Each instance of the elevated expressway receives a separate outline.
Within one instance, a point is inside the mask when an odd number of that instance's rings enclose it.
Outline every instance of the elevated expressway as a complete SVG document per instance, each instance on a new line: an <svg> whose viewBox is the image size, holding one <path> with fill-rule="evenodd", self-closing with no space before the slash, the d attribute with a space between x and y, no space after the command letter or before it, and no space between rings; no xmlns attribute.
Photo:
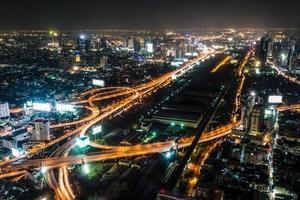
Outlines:
<svg viewBox="0 0 300 200"><path fill-rule="evenodd" d="M170 83L172 76L184 71L188 71L190 67L194 65L199 61L205 59L209 57L216 52L213 50L211 50L206 53L204 53L193 59L184 64L180 67L175 70L162 75L154 79L147 83L136 86L132 88L128 88L125 90L122 89L120 93L116 92L108 95L102 95L97 93L100 91L107 90L107 88L103 89L95 89L91 91L88 91L80 95L82 97L89 96L87 95L94 94L87 99L89 100L83 100L75 101L74 104L87 103L89 104L88 108L91 112L91 115L84 119L79 120L74 122L69 122L61 124L53 125L52 124L52 128L59 128L71 125L86 123L73 130L66 133L61 136L54 139L49 142L43 146L34 149L17 158L15 158L0 162L0 166L4 166L36 154L63 140L72 136L76 134L84 135L92 126L102 120L107 118L117 112L126 108L130 106L137 101L141 100L144 96L149 95L157 89L166 85ZM104 107L105 108L100 109L93 103L96 101L120 96L129 94L129 96L121 100ZM106 148L106 145L101 147Z"/></svg>

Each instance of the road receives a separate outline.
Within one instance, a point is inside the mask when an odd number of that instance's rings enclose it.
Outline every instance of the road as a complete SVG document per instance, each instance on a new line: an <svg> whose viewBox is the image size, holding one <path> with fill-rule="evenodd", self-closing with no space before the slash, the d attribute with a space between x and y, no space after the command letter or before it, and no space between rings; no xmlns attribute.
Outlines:
<svg viewBox="0 0 300 200"><path fill-rule="evenodd" d="M114 152L115 155L111 154L112 155L106 155L108 160L109 159L120 158L125 155L124 154L127 154L126 157L131 156L141 155L141 153L150 153L152 152L148 150L146 146L142 150L134 151L136 150L127 149L127 147L121 147L117 146L119 147L111 147L120 151ZM68 182L68 179L66 167L65 166L61 168L60 167L59 173L60 187L67 187L67 189L62 189L64 190L68 190L69 193L72 194L72 191ZM201 138L200 142L206 141L227 135L231 131L226 131L224 132L218 132L220 133L215 132L205 133L204 138ZM237 92L236 99L236 108L239 108L240 104L239 102L241 90L244 82L245 77L243 75ZM248 53L245 59L244 59L237 72L238 75L242 75L242 71L250 56L252 52L248 52ZM184 142L180 143L179 148L181 148L189 146L192 139L190 138L186 138L182 141L187 140ZM157 144L161 149L158 149L154 148L156 153L157 152L163 152L170 148L173 142L171 142L171 144L167 144L166 148ZM226 58L221 62L225 64L220 65L219 63L219 67L214 69L218 70L222 65L226 64L231 58L226 57ZM89 157L83 159L87 162L91 161ZM224 126L220 130L224 131L224 130L229 127ZM142 147L134 147L134 148L138 149ZM119 152L123 151L123 155ZM65 181L65 184L63 184L63 181ZM99 158L102 159L107 159L105 158ZM81 161L82 163L82 159L81 157ZM150 148L153 149L153 147Z"/></svg>
<svg viewBox="0 0 300 200"><path fill-rule="evenodd" d="M287 105L281 105L276 108L279 112L281 112L289 110L295 110L300 109L300 103L295 103L297 104Z"/></svg>
<svg viewBox="0 0 300 200"><path fill-rule="evenodd" d="M85 135L92 126L121 110L121 111L131 106L145 96L149 95L154 92L159 88L170 84L173 75L182 74L189 70L194 65L199 61L205 59L216 52L212 50L204 54L200 55L194 59L187 62L177 69L152 80L150 82L131 88L127 88L121 87L105 89L95 89L91 91L88 91L80 95L80 100L72 103L75 104L79 104L88 103L90 106L83 107L90 110L90 115L81 120L53 125L50 128L60 128L66 126L85 124L55 139L43 146L34 149L20 157L1 162L0 161L0 166L6 165L35 154L59 142L76 134ZM59 183L57 183L53 170L47 170L46 176L49 184L55 191L57 195L57 198L64 199L70 199L69 197L73 198L72 193L68 184L67 174L65 165L59 169ZM116 148L117 151L109 155L102 157L105 159L110 157L115 158L126 155L126 156L130 155L133 156L141 154L155 152L150 145L150 149L145 148L145 151L137 151L134 149L127 149L124 147L120 155L120 147ZM129 96L100 110L98 108L94 103L96 101L123 96L128 95ZM68 145L63 145L57 149L57 152L68 152L72 148ZM105 148L111 148L113 147L102 145L96 147ZM40 167L45 165L49 168L47 163L43 162L39 164ZM86 99L81 99L89 95L93 95ZM71 139L67 144L72 142L75 139ZM87 161L94 160L91 158L87 158ZM115 91L106 91L110 89L115 89ZM61 158L61 160L67 159L69 158ZM164 151L160 149L156 151ZM67 188L66 190L65 184L67 184ZM100 90L103 93L99 93ZM163 145L160 146L164 148Z"/></svg>
<svg viewBox="0 0 300 200"><path fill-rule="evenodd" d="M272 62L269 61L268 63L271 67L272 68L276 70L278 74L279 75L283 77L291 82L295 83L299 85L300 85L300 80L297 79L297 77L294 77L284 72L283 71L281 68Z"/></svg>
<svg viewBox="0 0 300 200"><path fill-rule="evenodd" d="M64 147L60 150L65 153L59 154L65 156L62 158L56 158L58 157L51 158L27 161L20 166L22 166L39 168L41 165L45 165L48 169L52 169L59 168L59 180L57 184L56 179L51 173L47 176L49 180L53 180L48 185L53 185L55 184L54 188L65 188L63 193L58 191L58 193L61 193L61 199L65 198L69 195L70 199L74 199L73 193L68 180L67 170L66 166L71 165L77 164L81 164L83 160L86 162L92 162L102 160L113 159L148 154L168 151L172 145L173 145L174 141L169 141L152 144L129 146L96 146L102 148L106 148L110 149L101 154L97 155L71 156L66 156L68 151L65 151L71 147ZM199 142L203 142L218 138L229 134L232 127L236 125L236 123L232 123L218 129L214 131L207 132L202 135ZM144 84L134 89L127 94L136 94L121 101L113 105L117 106L118 104L122 105L121 108L124 108L124 104L132 99L142 94L147 94L156 84L152 83L149 85ZM89 102L91 106L88 108L93 109L94 105L93 102L98 100L97 97L102 96L96 92L98 91L88 91L82 96L86 96L95 93L87 102ZM194 137L189 137L187 138L182 138L179 142L179 148L184 148L190 145ZM292 106L279 107L278 110L281 111L291 109L300 108L300 103ZM81 131L84 129L75 129L79 132L84 133L92 126L84 126L86 131ZM163 78L158 80L159 86L167 80L167 79ZM51 171L52 170L47 170L47 174ZM113 93L111 92L106 92L106 94ZM238 89L239 93L240 93L241 89ZM113 95L119 96L117 93ZM100 119L98 119L91 123L93 123ZM143 91L140 93L137 91Z"/></svg>
<svg viewBox="0 0 300 200"><path fill-rule="evenodd" d="M110 149L95 155L81 155L77 156L57 157L44 158L42 159L29 160L17 166L26 167L37 168L39 169L42 165L47 167L47 169L52 169L72 165L77 164L81 164L83 160L88 163L89 162L114 159L120 158L137 156L142 155L169 151L171 146L175 143L173 140L170 141L153 143L141 145L125 146L115 146ZM213 131L205 132L200 138L199 142L204 142L228 135L233 127L237 124L232 123L227 125ZM194 135L193 137L188 137L180 139L178 145L179 149L188 147L194 139Z"/></svg>
<svg viewBox="0 0 300 200"><path fill-rule="evenodd" d="M192 65L196 64L198 61L206 58L216 52L212 51L207 52L207 53L200 55L194 59L186 63L181 67L171 72L165 74L157 78L156 78L149 82L132 88L135 92L134 94L122 100L112 104L103 109L106 111L102 113L97 117L92 120L90 120L87 124L83 125L78 128L67 133L51 141L45 145L35 149L19 157L0 162L0 167L17 161L26 158L39 152L65 139L78 133L82 135L86 134L87 130L100 121L110 116L121 109L130 106L130 104L137 100L141 98L145 95L160 87L165 85L165 82L171 79L172 75L186 71ZM92 102L93 100L87 101L92 105L92 109L96 109ZM88 94L91 92L85 92L83 96ZM69 123L64 124L67 126Z"/></svg>
<svg viewBox="0 0 300 200"><path fill-rule="evenodd" d="M211 73L213 73L217 72L220 68L226 64L228 64L232 59L232 57L230 56L226 56L222 61L211 70Z"/></svg>
<svg viewBox="0 0 300 200"><path fill-rule="evenodd" d="M189 166L189 170L194 174L192 178L189 180L186 192L188 196L192 196L192 192L197 183L200 176L201 169L204 163L209 156L212 151L221 143L221 140L216 140L218 141L213 141L213 144L209 143L202 149L200 151L198 155L198 157L195 163L191 163Z"/></svg>

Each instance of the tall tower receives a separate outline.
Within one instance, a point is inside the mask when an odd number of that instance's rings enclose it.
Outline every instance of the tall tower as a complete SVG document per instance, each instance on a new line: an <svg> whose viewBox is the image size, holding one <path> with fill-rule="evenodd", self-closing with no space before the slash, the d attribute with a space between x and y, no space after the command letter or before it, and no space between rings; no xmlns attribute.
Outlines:
<svg viewBox="0 0 300 200"><path fill-rule="evenodd" d="M134 38L133 37L129 37L127 41L127 47L130 49L134 49Z"/></svg>
<svg viewBox="0 0 300 200"><path fill-rule="evenodd" d="M0 102L0 118L5 118L10 116L9 105L7 102L3 103Z"/></svg>
<svg viewBox="0 0 300 200"><path fill-rule="evenodd" d="M265 66L265 62L266 64L267 59L272 57L273 48L273 44L272 39L269 34L266 34L265 36L261 38L260 42L257 48L257 55Z"/></svg>
<svg viewBox="0 0 300 200"><path fill-rule="evenodd" d="M91 42L90 38L86 35L82 34L78 36L77 39L77 49L81 52L88 52L90 50Z"/></svg>
<svg viewBox="0 0 300 200"><path fill-rule="evenodd" d="M100 66L101 68L105 68L107 66L108 60L107 62L108 58L105 56L101 56L100 61Z"/></svg>
<svg viewBox="0 0 300 200"><path fill-rule="evenodd" d="M32 136L32 140L37 141L46 141L50 140L50 122L48 120L40 119L35 121L35 130L33 132Z"/></svg>
<svg viewBox="0 0 300 200"><path fill-rule="evenodd" d="M251 114L251 120L250 127L250 131L258 132L262 131L264 120L264 110L262 105L260 104L256 104L253 108Z"/></svg>

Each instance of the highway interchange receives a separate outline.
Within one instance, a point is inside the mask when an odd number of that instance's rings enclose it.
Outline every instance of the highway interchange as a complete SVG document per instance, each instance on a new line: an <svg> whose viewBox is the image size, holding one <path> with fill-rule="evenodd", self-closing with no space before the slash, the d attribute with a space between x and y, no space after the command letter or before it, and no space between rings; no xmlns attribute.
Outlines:
<svg viewBox="0 0 300 200"><path fill-rule="evenodd" d="M142 100L145 96L150 95L158 89L171 83L172 76L186 72L198 62L206 59L219 52L212 50L200 55L194 59L189 61L177 69L152 80L150 82L133 87L122 87L100 88L94 89L80 94L78 98L71 103L77 106L88 110L91 114L79 120L65 123L51 125L52 130L68 126L79 125L76 129L70 131L42 146L34 149L20 157L0 162L0 166L4 167L12 164L19 160L24 161L20 164L16 165L20 170L0 175L0 178L6 178L10 176L21 176L27 173L25 169L32 168L41 170L41 168L46 169L46 177L50 187L55 191L57 199L74 199L75 195L69 183L67 166L77 164L127 157L132 157L142 155L169 151L174 144L174 141L159 142L141 145L123 146L119 146L101 145L90 142L90 145L99 148L107 150L91 155L87 155L69 156L68 153L75 144L75 136L81 135L86 135L92 127L100 122L124 111L138 102ZM212 131L206 132L201 136L199 142L204 142L228 135L233 127L238 124L234 118L231 123ZM253 52L248 53L237 69L237 74L241 80L237 92L235 100L236 112L240 105L240 95L245 78L242 73L244 67ZM49 158L35 159L25 159L65 139L72 138L62 145L53 152ZM184 148L190 145L195 137L187 137L179 139L178 148ZM119 98L120 100L112 103L101 108L94 104L94 102L114 98ZM300 105L298 104L278 107L278 111L283 111L291 109L298 109ZM221 66L229 62L232 58L229 55L214 68L214 71L218 70ZM52 169L59 168L58 178ZM16 112L19 110L13 110Z"/></svg>

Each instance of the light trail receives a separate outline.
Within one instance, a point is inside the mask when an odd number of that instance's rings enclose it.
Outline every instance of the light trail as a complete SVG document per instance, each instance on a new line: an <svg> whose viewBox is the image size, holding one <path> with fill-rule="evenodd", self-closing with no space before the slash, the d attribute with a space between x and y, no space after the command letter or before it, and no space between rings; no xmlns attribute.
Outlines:
<svg viewBox="0 0 300 200"><path fill-rule="evenodd" d="M78 124L87 122L95 118L99 115L100 111L101 110L94 108L96 107L91 107L86 106L82 107L90 111L92 113L86 117L82 119L70 122L56 124L50 125L50 127L51 129L60 128L64 127Z"/></svg>
<svg viewBox="0 0 300 200"><path fill-rule="evenodd" d="M19 171L15 171L7 173L4 173L0 175L0 179L2 179L12 177L18 176L26 174L27 174L29 173L25 170L21 170Z"/></svg>
<svg viewBox="0 0 300 200"><path fill-rule="evenodd" d="M33 154L54 144L77 133L80 133L80 136L86 134L87 130L95 124L116 112L118 110L125 108L135 101L141 98L151 92L170 83L170 79L174 74L188 71L190 66L196 64L196 62L205 58L212 52L202 55L201 55L196 58L185 64L181 67L171 72L165 74L149 82L150 83L140 85L133 88L134 94L126 99L111 105L110 109L103 113L97 117L89 121L88 124L82 126L48 143L42 147L20 157L25 158L29 155L33 155ZM68 185L66 189L63 185L63 180L68 184L67 175L63 169L59 171L59 182L60 188L57 187L57 182L53 180L55 177L52 170L47 166L50 172L51 173L47 172L49 183L60 198L65 197L69 198L70 196L68 192L72 195L72 191ZM89 98L88 102L91 106L91 108L96 108L93 102L100 99L96 97L100 94L96 94ZM16 158L8 161L1 162L0 166L1 165L9 164L22 158ZM147 151L138 152L134 152L135 150L131 154L132 156L140 154L147 153ZM83 96L93 93L91 92L87 92ZM112 157L119 157L118 152L117 155L112 155ZM125 153L125 148L123 148L123 153ZM46 166L45 163L42 163L43 166ZM118 92L115 96L119 96ZM64 165L59 167L65 167Z"/></svg>
<svg viewBox="0 0 300 200"><path fill-rule="evenodd" d="M296 103L298 104L286 105L282 105L277 107L276 109L280 112L286 111L289 110L295 110L300 109L300 103Z"/></svg>
<svg viewBox="0 0 300 200"><path fill-rule="evenodd" d="M62 158L50 158L46 159L30 160L25 163L21 164L21 166L31 167L35 167L39 168L43 163L49 169L60 168L59 173L59 183L60 189L55 189L61 196L63 190L63 193L69 193L64 196L68 196L74 200L75 196L69 184L68 175L66 166L76 164L80 164L83 158L87 162L92 162L102 160L114 159L119 158L135 156L154 153L168 151L172 145L173 145L174 141L168 141L164 142L156 143L144 145L124 146L109 146L105 145L96 147L112 149L107 151L102 154L96 155L70 156L65 156ZM156 88L162 85L164 86L173 74L179 73L183 70L190 65L184 65L183 68L170 73L166 76L158 77L155 81L151 81L147 84L143 84L139 86L134 87L135 95L125 99L112 105L111 108L115 108L117 110L125 107L129 105L135 100L152 91ZM204 133L199 142L203 142L222 137L228 135L233 127L237 124L235 123L231 123L216 130ZM100 121L101 121L101 116L99 118L95 118L92 122L77 129L76 128L77 132L85 133L92 125ZM190 144L194 137L189 137L187 138L182 138L179 143L179 148L184 148L190 145ZM97 101L97 96L100 94L95 94L96 96L87 101L93 108L94 106L93 101ZM111 114L116 112L109 109L108 114L103 117L103 119ZM242 62L242 65L245 66L246 62ZM50 179L56 178L51 175ZM190 63L194 63L196 60Z"/></svg>
<svg viewBox="0 0 300 200"><path fill-rule="evenodd" d="M251 50L249 51L248 51L245 57L241 63L239 67L236 72L237 75L240 76L242 75L243 71L244 68L248 61L250 57L253 53L255 51Z"/></svg>
<svg viewBox="0 0 300 200"><path fill-rule="evenodd" d="M169 151L170 147L174 144L173 140L170 141L153 143L149 144L142 145L124 146L112 146L111 150L107 151L94 155L66 156L68 157L57 157L45 158L41 159L29 160L19 165L25 167L35 167L39 168L42 165L46 166L48 169L52 169L66 166L76 164L81 164L83 158L87 162L91 162L105 160L115 159L119 158L130 157L148 154L163 152ZM235 123L231 123L216 130L207 132L204 133L199 142L204 142L228 135L233 127L237 124ZM179 142L178 148L184 148L190 145L194 137L195 136L189 137L180 139Z"/></svg>
<svg viewBox="0 0 300 200"><path fill-rule="evenodd" d="M25 111L22 109L24 108L13 108L9 110L11 114L12 113L14 114L19 113Z"/></svg>
<svg viewBox="0 0 300 200"><path fill-rule="evenodd" d="M62 199L70 200L72 199L67 191L65 187L63 187L64 183L63 182L63 177L61 172L62 168L59 168L58 173L59 171L58 178L58 182L57 180L54 173L54 169L51 169L47 170L46 177L47 182L50 188L54 191L56 195L56 199ZM64 145L54 151L50 156L51 157L58 157L65 154L65 153L69 146L73 146L71 142L66 142Z"/></svg>
<svg viewBox="0 0 300 200"><path fill-rule="evenodd" d="M232 59L232 57L230 56L226 56L222 61L211 70L211 73L215 73L216 72L223 66L229 63Z"/></svg>
<svg viewBox="0 0 300 200"><path fill-rule="evenodd" d="M217 147L217 145L221 143L220 139L219 141L212 142L214 143L212 144L208 144L208 145L203 148L205 149L200 150L198 157L199 157L195 164L190 165L190 169L194 174L193 178L188 182L187 191L188 196L192 196L192 192L194 188L198 182L199 176L200 178L200 173L203 165L205 161L209 156L212 151Z"/></svg>
<svg viewBox="0 0 300 200"><path fill-rule="evenodd" d="M271 68L275 69L277 71L278 75L282 76L283 77L291 82L295 83L299 85L300 85L300 80L297 80L297 77L294 77L283 72L280 68L281 67L276 66L273 62L268 62L269 65L270 63Z"/></svg>

